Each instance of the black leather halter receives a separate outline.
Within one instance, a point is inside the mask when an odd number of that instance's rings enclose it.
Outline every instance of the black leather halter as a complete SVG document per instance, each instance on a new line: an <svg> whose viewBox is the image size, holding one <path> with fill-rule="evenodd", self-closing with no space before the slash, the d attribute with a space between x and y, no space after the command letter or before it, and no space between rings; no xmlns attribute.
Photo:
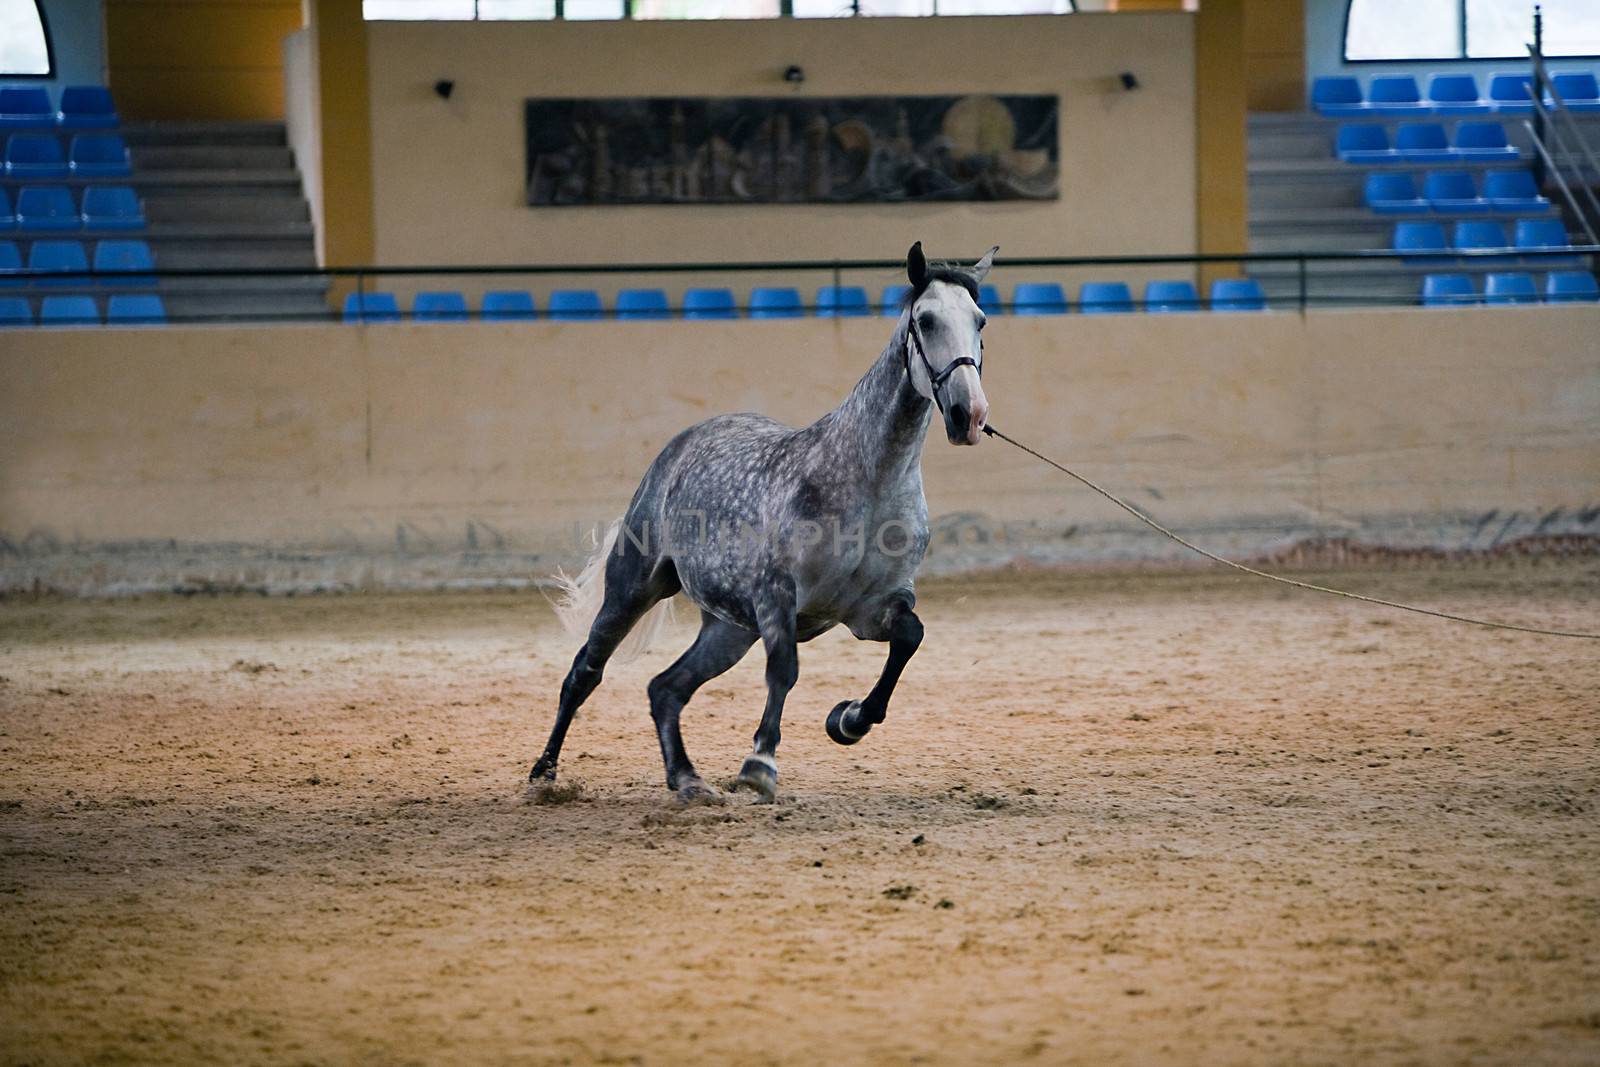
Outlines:
<svg viewBox="0 0 1600 1067"><path fill-rule="evenodd" d="M944 414L944 406L939 391L958 367L972 365L981 380L982 368L980 360L967 356L953 358L942 372L936 372L926 355L915 313L914 302L908 312L908 342L904 349L906 370L909 378L910 370L910 354L914 346L918 357L929 375L934 401L940 412ZM980 335L979 342L981 356L982 340Z"/></svg>

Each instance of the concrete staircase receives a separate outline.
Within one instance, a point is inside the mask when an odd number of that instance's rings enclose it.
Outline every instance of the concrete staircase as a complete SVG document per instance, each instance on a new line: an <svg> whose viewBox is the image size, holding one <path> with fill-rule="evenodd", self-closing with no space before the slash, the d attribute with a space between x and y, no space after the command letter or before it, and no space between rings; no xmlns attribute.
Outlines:
<svg viewBox="0 0 1600 1067"><path fill-rule="evenodd" d="M154 122L124 124L122 132L129 145L134 169L132 183L142 199L149 226L146 235L160 269L315 269L314 230L282 122ZM160 290L173 321L302 320L329 318L325 280L315 275L289 274L257 277L164 278Z"/></svg>
<svg viewBox="0 0 1600 1067"><path fill-rule="evenodd" d="M1380 216L1364 206L1362 191L1366 174L1377 169L1412 173L1420 189L1425 170L1468 170L1478 174L1494 168L1530 167L1533 150L1517 118L1502 118L1509 140L1524 151L1524 160L1512 163L1442 163L1432 167L1415 164L1352 164L1336 159L1331 148L1340 121L1309 113L1268 113L1249 116L1249 239L1251 252L1340 252L1390 248L1396 216ZM1500 270L1543 270L1534 264L1475 261L1421 265L1353 260L1309 264L1306 277L1307 299L1320 306L1381 303L1416 303L1424 274L1438 272L1481 274ZM1294 262L1249 264L1246 273L1258 280L1274 306L1290 306L1299 298L1299 268ZM1496 219L1510 231L1514 218L1531 216L1524 214L1408 216L1441 223L1448 233L1454 221ZM1368 120L1386 122L1392 143L1395 128L1403 121L1434 121L1452 128L1456 118L1425 116L1410 120ZM1592 144L1600 145L1600 115L1580 120ZM1555 202L1551 214L1562 208L1557 189L1543 190Z"/></svg>

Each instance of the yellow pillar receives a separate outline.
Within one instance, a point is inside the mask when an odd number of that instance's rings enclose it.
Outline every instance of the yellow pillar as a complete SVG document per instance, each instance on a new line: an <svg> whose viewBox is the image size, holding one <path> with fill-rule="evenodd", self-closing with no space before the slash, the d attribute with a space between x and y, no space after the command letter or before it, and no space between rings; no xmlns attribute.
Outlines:
<svg viewBox="0 0 1600 1067"><path fill-rule="evenodd" d="M1203 254L1230 254L1248 251L1247 202L1247 132L1245 52L1245 0L1204 0L1196 19L1197 250ZM1208 286L1213 278L1234 276L1239 272L1236 264L1221 264L1199 271L1202 284Z"/></svg>
<svg viewBox="0 0 1600 1067"><path fill-rule="evenodd" d="M375 254L367 45L361 0L305 0L307 24L314 37L320 125L323 266L351 266L372 264Z"/></svg>
<svg viewBox="0 0 1600 1067"><path fill-rule="evenodd" d="M1247 0L1245 16L1245 63L1247 75L1247 102L1249 111L1300 111L1305 105L1305 16L1303 0Z"/></svg>

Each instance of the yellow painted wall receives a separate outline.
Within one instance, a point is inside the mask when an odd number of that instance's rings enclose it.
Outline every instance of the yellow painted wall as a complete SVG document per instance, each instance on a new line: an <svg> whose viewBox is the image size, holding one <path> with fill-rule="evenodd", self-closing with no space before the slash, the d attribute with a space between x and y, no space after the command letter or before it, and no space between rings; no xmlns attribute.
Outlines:
<svg viewBox="0 0 1600 1067"><path fill-rule="evenodd" d="M899 256L919 237L940 254L974 255L996 242L1010 255L1184 252L1195 245L1193 15L1171 13L1056 17L600 23L368 23L375 249L379 263L594 262L787 258L881 258ZM760 95L789 93L780 73L792 62L806 69L806 94L963 93L1058 93L1061 97L1062 197L1059 201L912 205L804 205L530 208L523 205L525 160L522 107L527 97L602 95ZM1114 78L1122 70L1135 70L1144 88L1124 93ZM455 97L441 102L431 89L438 78L455 79Z"/></svg>
<svg viewBox="0 0 1600 1067"><path fill-rule="evenodd" d="M1247 0L1245 7L1244 40L1247 104L1250 111L1299 111L1305 107L1305 19L1304 0Z"/></svg>
<svg viewBox="0 0 1600 1067"><path fill-rule="evenodd" d="M717 412L756 409L795 423L817 418L845 393L883 345L890 326L879 319L657 323L640 322L12 331L0 355L0 535L25 554L0 556L0 586L25 584L38 568L65 567L92 585L139 565L183 573L187 553L164 548L167 539L203 545L288 546L350 555L349 574L371 573L373 553L457 553L494 546L541 557L516 563L523 578L574 553L573 525L619 514L652 456L681 428ZM1449 540L1452 516L1572 514L1595 504L1600 474L1600 310L1584 307L1034 318L996 317L989 326L985 378L995 423L1219 546L1248 555L1296 530L1412 544ZM927 492L935 519L968 511L1013 526L1005 550L1083 550L1088 558L1165 553L1100 502L998 442L956 449L935 436L927 448ZM439 581L471 561L438 559ZM140 542L143 552L91 548Z"/></svg>
<svg viewBox="0 0 1600 1067"><path fill-rule="evenodd" d="M1246 0L1206 0L1199 11L1196 33L1196 106L1194 115L1197 143L1195 195L1198 221L1198 251L1210 254L1231 254L1248 251L1247 146L1247 89L1245 51ZM1219 264L1201 271L1202 281L1238 274L1237 267Z"/></svg>
<svg viewBox="0 0 1600 1067"><path fill-rule="evenodd" d="M123 117L135 119L282 119L284 112L283 38L302 24L301 0L106 0L105 9L109 80Z"/></svg>

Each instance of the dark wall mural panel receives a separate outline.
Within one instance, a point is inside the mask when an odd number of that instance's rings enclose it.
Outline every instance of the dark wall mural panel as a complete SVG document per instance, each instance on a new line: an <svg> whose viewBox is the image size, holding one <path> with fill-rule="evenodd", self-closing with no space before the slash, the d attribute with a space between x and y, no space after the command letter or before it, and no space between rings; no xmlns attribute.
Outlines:
<svg viewBox="0 0 1600 1067"><path fill-rule="evenodd" d="M535 206L708 203L871 203L1055 199L1059 197L1058 98L1052 95L857 97L531 99L526 102L527 202Z"/></svg>

